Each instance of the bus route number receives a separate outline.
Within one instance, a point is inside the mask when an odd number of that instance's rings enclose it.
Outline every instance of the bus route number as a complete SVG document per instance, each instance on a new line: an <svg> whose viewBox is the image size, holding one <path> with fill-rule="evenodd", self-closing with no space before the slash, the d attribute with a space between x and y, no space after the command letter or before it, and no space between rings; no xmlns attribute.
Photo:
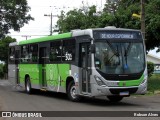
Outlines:
<svg viewBox="0 0 160 120"><path fill-rule="evenodd" d="M68 53L66 53L65 56L65 60L68 61L72 60L72 54Z"/></svg>

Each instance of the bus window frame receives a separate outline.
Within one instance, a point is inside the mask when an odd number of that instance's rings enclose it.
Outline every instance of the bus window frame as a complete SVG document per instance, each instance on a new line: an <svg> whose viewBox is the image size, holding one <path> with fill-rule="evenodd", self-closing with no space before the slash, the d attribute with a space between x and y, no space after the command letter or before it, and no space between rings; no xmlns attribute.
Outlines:
<svg viewBox="0 0 160 120"><path fill-rule="evenodd" d="M66 63L71 64L75 64L75 62L77 54L76 49L77 43L75 38L73 37L70 38L60 39L50 41L49 45L50 43L49 48L49 55L50 57L51 48L51 44L55 42L60 42L61 49L60 54L61 57L59 61L51 61L49 56L49 63L52 64L56 63L59 64L65 64ZM67 61L62 59L63 53L62 54L64 47L63 45L64 41L71 41L69 40L74 40L75 41L74 46L75 44L75 53L74 57L75 55L74 60L69 60Z"/></svg>
<svg viewBox="0 0 160 120"><path fill-rule="evenodd" d="M39 52L39 44L37 43L32 43L34 44L29 44L29 54L31 54L32 52L32 57L31 57L30 62L27 63L34 64L38 64L39 58L38 60L39 56L38 54ZM33 62L33 57L32 59L33 56L33 52L31 50L31 46L35 46L33 45L37 45L37 52L36 50L37 57L37 61L35 62Z"/></svg>
<svg viewBox="0 0 160 120"><path fill-rule="evenodd" d="M62 52L61 52L63 57L64 56L65 56L65 60L64 61L62 56L61 58L62 62L65 62L70 63L75 61L76 53L76 40L73 38L69 39L66 39L62 40ZM66 47L70 47L70 51L72 46L72 54L71 52L72 56L72 60L67 60L65 54L62 53L65 52L65 53L69 51L69 48L68 51L63 49ZM66 42L68 42L66 46L63 44ZM73 50L74 52L74 59L73 56ZM74 42L75 43L71 44L70 43ZM72 45L71 47L69 46ZM69 43L70 44L68 44L68 43ZM63 50L64 50L64 51L63 52ZM70 53L69 52L69 54L70 54Z"/></svg>

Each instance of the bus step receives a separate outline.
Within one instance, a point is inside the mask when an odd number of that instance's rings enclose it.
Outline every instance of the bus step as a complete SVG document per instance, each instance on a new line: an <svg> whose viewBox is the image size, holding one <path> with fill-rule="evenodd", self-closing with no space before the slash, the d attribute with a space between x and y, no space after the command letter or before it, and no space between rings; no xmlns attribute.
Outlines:
<svg viewBox="0 0 160 120"><path fill-rule="evenodd" d="M47 91L47 88L42 88L39 90L43 91Z"/></svg>

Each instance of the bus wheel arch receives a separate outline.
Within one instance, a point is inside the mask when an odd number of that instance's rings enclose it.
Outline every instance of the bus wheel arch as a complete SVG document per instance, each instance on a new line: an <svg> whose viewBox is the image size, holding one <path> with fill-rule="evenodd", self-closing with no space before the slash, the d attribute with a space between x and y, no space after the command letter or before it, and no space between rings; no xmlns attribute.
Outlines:
<svg viewBox="0 0 160 120"><path fill-rule="evenodd" d="M30 77L27 73L25 76L25 89L26 93L31 94L32 93L32 89L31 84Z"/></svg>
<svg viewBox="0 0 160 120"><path fill-rule="evenodd" d="M73 77L68 77L66 80L66 92L68 96L68 97L71 101L75 102L80 100L80 96L76 95L75 94L75 88L76 90L75 86L75 82Z"/></svg>

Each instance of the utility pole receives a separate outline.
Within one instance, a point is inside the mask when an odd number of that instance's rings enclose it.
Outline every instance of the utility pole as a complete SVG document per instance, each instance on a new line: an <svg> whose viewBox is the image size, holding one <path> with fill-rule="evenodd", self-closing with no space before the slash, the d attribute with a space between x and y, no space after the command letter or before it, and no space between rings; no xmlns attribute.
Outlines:
<svg viewBox="0 0 160 120"><path fill-rule="evenodd" d="M28 37L32 37L28 35L23 35L21 36L26 38L26 41Z"/></svg>
<svg viewBox="0 0 160 120"><path fill-rule="evenodd" d="M141 0L141 31L144 39L145 41L145 0Z"/></svg>
<svg viewBox="0 0 160 120"><path fill-rule="evenodd" d="M49 16L51 18L50 25L50 36L51 36L53 32L52 29L52 25L53 27L52 23L52 19L53 17L57 17L57 15L52 15L52 11L50 15L44 14L44 16Z"/></svg>

